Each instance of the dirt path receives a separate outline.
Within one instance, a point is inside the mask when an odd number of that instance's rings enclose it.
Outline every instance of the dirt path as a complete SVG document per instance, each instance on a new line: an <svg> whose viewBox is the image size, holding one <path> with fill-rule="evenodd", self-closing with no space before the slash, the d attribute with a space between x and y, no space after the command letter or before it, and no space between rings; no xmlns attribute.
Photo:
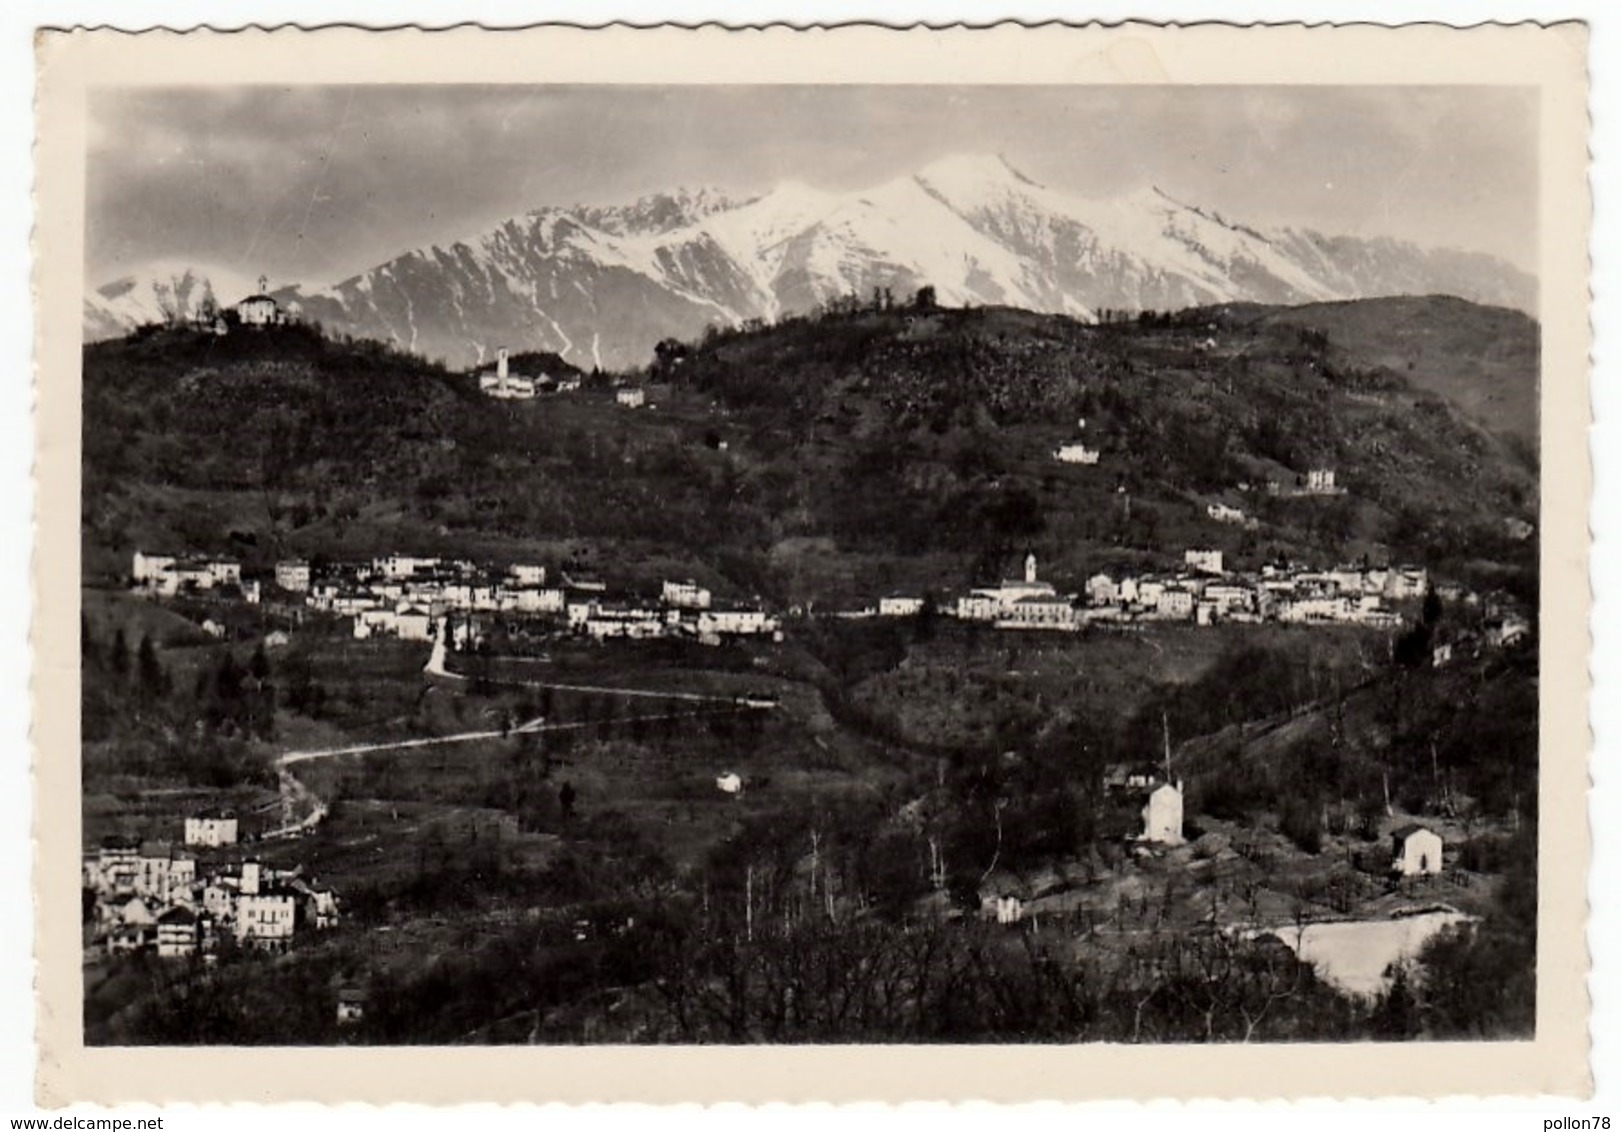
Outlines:
<svg viewBox="0 0 1621 1132"><path fill-rule="evenodd" d="M288 769L297 764L338 757L419 749L452 744L505 739L524 734L578 730L747 712L760 709L761 705L741 704L729 697L638 689L539 682L495 680L490 682L502 686L530 687L672 701L712 706L695 710L670 711L630 716L621 719L548 723L542 716L512 727L281 753L274 762L286 817L284 825L264 836L268 838L295 837L311 831L325 818L329 807ZM444 679L464 681L468 678L445 668L447 654L442 633L437 636L423 673ZM293 816L303 810L303 818Z"/></svg>

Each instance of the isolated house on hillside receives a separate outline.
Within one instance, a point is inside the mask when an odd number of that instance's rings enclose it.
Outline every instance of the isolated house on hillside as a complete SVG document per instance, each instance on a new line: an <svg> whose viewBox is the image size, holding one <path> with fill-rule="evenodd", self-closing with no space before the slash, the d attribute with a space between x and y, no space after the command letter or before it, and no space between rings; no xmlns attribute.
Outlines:
<svg viewBox="0 0 1621 1132"><path fill-rule="evenodd" d="M339 1025L353 1025L362 1022L369 996L363 988L355 987L343 987L338 990L336 1009L336 1020Z"/></svg>
<svg viewBox="0 0 1621 1132"><path fill-rule="evenodd" d="M1024 902L1029 894L1026 886L1014 874L998 869L983 881L978 890L981 917L1004 925L1018 923L1024 918Z"/></svg>
<svg viewBox="0 0 1621 1132"><path fill-rule="evenodd" d="M239 833L238 819L232 811L221 811L200 814L187 817L184 822L184 843L189 846L218 847L237 843Z"/></svg>
<svg viewBox="0 0 1621 1132"><path fill-rule="evenodd" d="M1439 835L1422 825L1409 824L1392 831L1392 872L1404 876L1439 875L1443 868L1443 841Z"/></svg>
<svg viewBox="0 0 1621 1132"><path fill-rule="evenodd" d="M1307 470L1305 489L1309 494L1338 494L1340 490L1336 485L1336 474L1332 468L1319 467Z"/></svg>
<svg viewBox="0 0 1621 1132"><path fill-rule="evenodd" d="M1089 448L1083 443L1067 443L1060 446L1054 453L1054 458L1059 462L1084 465L1095 465L1100 462L1101 450Z"/></svg>

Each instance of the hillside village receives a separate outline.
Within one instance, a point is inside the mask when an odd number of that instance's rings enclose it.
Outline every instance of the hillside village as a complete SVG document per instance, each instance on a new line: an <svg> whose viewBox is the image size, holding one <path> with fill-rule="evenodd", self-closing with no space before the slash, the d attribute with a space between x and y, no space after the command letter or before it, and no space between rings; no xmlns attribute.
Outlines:
<svg viewBox="0 0 1621 1132"><path fill-rule="evenodd" d="M562 571L555 584L547 585L547 567L536 563L481 565L470 560L394 554L363 562L325 562L318 571L306 558L279 561L272 577L244 579L237 559L134 553L130 577L135 591L158 598L216 594L259 605L268 584L319 614L351 620L353 636L430 642L444 625L451 647L473 649L499 621L547 623L594 640L688 637L713 646L738 635L782 639L784 620L814 615L814 607L775 612L747 603L717 603L710 590L691 580L665 580L657 594L612 593L598 577ZM1023 576L953 596L889 594L861 610L828 612L837 618L917 617L926 610L1000 629L1078 632L1090 626L1125 628L1144 623L1354 625L1389 630L1404 625L1404 613L1429 594L1483 613L1483 634L1467 642L1502 647L1528 635L1531 623L1507 594L1482 598L1453 583L1433 583L1424 567L1346 565L1320 570L1300 564L1267 564L1255 571L1228 571L1220 549L1188 549L1180 571L1119 576L1101 572L1086 579L1081 592L1059 593L1053 583L1037 577L1036 555L1025 555Z"/></svg>
<svg viewBox="0 0 1621 1132"><path fill-rule="evenodd" d="M1160 1035L1181 1035L1179 965L1220 959L1246 965L1231 994L1287 995L1273 1027L1374 1026L1389 1006L1392 972L1459 925L1501 932L1533 821L1535 624L1522 530L1499 534L1521 472L1459 420L1426 410L1425 463L1359 457L1356 434L1313 416L1314 382L1389 386L1294 329L1247 331L1236 312L1090 328L1003 311L905 312L857 306L813 323L729 331L659 350L649 371L593 376L498 351L493 365L454 374L368 344L333 344L279 313L206 349L154 335L87 352L87 412L99 419L163 404L174 429L218 430L200 461L174 463L161 443L87 453L87 543L105 565L86 586L85 659L98 728L87 760L86 931L97 1035L163 1034L198 1003L260 1003L256 1040L602 1040L753 1040L780 1025L759 984L711 1009L727 964L821 965L855 979L854 947L920 982L904 1010L853 987L891 1037L1003 1040L982 1007L934 1003L904 941L937 938L957 985L1030 989L1029 1009L1148 993ZM1247 413L1245 379L1282 403L1310 442L1249 422L1204 449L1188 408ZM1343 983L1333 941L1365 929L1391 962ZM143 962L193 957L210 970L184 1008L174 973L136 987ZM433 986L474 987L454 1017L426 1020L408 1005ZM1397 401L1367 410L1376 442L1394 445L1414 413ZM1138 1039L1082 1020L1055 1022L1055 1032ZM1444 495L1446 542L1414 517ZM830 1020L781 1040L847 1038ZM231 431L262 417L265 441ZM144 475L156 504L130 503Z"/></svg>
<svg viewBox="0 0 1621 1132"><path fill-rule="evenodd" d="M94 909L87 923L87 946L103 948L111 956L150 953L164 959L212 958L227 939L236 947L275 952L286 950L300 933L330 929L339 922L337 893L303 875L303 869L277 870L251 857L234 859L239 819L231 813L209 813L186 818L184 845L111 836L83 858L83 887Z"/></svg>

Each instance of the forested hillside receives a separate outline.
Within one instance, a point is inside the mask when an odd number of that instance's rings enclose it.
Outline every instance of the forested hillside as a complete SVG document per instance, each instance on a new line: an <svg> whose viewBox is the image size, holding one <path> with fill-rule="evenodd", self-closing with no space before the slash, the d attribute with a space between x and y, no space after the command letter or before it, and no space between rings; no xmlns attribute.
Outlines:
<svg viewBox="0 0 1621 1132"><path fill-rule="evenodd" d="M1007 553L1032 545L1059 575L1211 545L1249 562L1279 554L1326 562L1369 554L1425 561L1481 586L1525 585L1535 548L1506 521L1536 522L1535 449L1486 425L1395 363L1388 341L1364 328L1386 304L1368 302L1352 327L1341 312L1317 329L1309 311L1215 309L1094 326L1019 311L911 309L884 303L661 347L652 364L652 410L616 410L603 377L583 391L520 404L482 399L473 380L373 344L326 341L307 327L219 338L167 330L85 349L85 534L89 561L115 571L133 546L217 549L232 540L248 560L388 545L631 544L724 566L738 584L788 600L815 600L874 586L951 587L997 569ZM1535 335L1521 315L1464 306L1482 348L1452 351L1454 386L1483 368L1516 404L1535 386ZM1448 326L1459 317L1455 300L1396 301L1389 317ZM1295 484L1313 467L1335 468L1344 496L1294 498ZM1215 499L1241 507L1258 524L1219 527L1203 515ZM1102 452L1096 467L1059 464L1054 449L1078 440Z"/></svg>

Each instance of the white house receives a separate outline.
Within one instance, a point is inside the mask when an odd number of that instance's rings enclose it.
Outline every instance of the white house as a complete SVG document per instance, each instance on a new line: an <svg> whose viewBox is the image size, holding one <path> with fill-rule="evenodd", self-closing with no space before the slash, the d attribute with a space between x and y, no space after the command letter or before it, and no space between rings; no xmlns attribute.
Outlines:
<svg viewBox="0 0 1621 1132"><path fill-rule="evenodd" d="M1443 841L1439 835L1422 825L1409 824L1392 831L1392 872L1405 876L1434 875L1441 874L1443 867Z"/></svg>
<svg viewBox="0 0 1621 1132"><path fill-rule="evenodd" d="M336 1020L339 1025L354 1025L363 1021L368 996L363 989L355 987L345 987L338 990L336 1009Z"/></svg>
<svg viewBox="0 0 1621 1132"><path fill-rule="evenodd" d="M237 843L239 834L238 818L228 810L215 813L207 813L187 817L184 822L184 841L186 845L214 848Z"/></svg>
<svg viewBox="0 0 1621 1132"><path fill-rule="evenodd" d="M979 888L981 918L1005 925L1020 923L1024 917L1024 898L1027 888L1012 874L1000 870L992 874Z"/></svg>
<svg viewBox="0 0 1621 1132"><path fill-rule="evenodd" d="M1220 575L1224 573L1223 562L1223 552L1218 549L1187 549L1184 555L1184 563L1192 569L1207 573Z"/></svg>
<svg viewBox="0 0 1621 1132"><path fill-rule="evenodd" d="M584 623L586 634L594 639L653 639L663 636L665 629L665 621L657 611L603 603L595 603L589 617Z"/></svg>
<svg viewBox="0 0 1621 1132"><path fill-rule="evenodd" d="M565 594L561 588L525 588L515 591L517 611L530 614L553 613L562 613L565 606Z"/></svg>
<svg viewBox="0 0 1621 1132"><path fill-rule="evenodd" d="M1054 457L1058 462L1083 465L1095 465L1099 463L1101 454L1100 450L1089 448L1083 443L1068 443L1060 446L1054 453Z"/></svg>
<svg viewBox="0 0 1621 1132"><path fill-rule="evenodd" d="M615 399L618 405L629 408L644 407L646 400L645 391L639 387L628 387L617 390Z"/></svg>
<svg viewBox="0 0 1621 1132"><path fill-rule="evenodd" d="M880 616L893 617L906 617L919 615L923 608L923 599L919 597L893 595L880 598L878 612Z"/></svg>
<svg viewBox="0 0 1621 1132"><path fill-rule="evenodd" d="M661 599L665 604L679 608L708 609L712 602L712 593L692 580L678 581L665 580L662 584Z"/></svg>
<svg viewBox="0 0 1621 1132"><path fill-rule="evenodd" d="M241 563L232 559L210 559L203 564L215 585L241 585Z"/></svg>
<svg viewBox="0 0 1621 1132"><path fill-rule="evenodd" d="M159 916L156 923L156 947L159 958L184 958L195 954L198 948L199 936L197 915L185 907L171 907Z"/></svg>
<svg viewBox="0 0 1621 1132"><path fill-rule="evenodd" d="M1115 581L1107 574L1099 573L1088 579L1084 587L1089 603L1093 605L1106 605L1114 603L1119 597L1119 588Z"/></svg>
<svg viewBox="0 0 1621 1132"><path fill-rule="evenodd" d="M742 608L738 609L711 609L700 612L697 627L700 635L753 635L771 632L778 628L775 620L762 610Z"/></svg>
<svg viewBox="0 0 1621 1132"><path fill-rule="evenodd" d="M133 582L139 586L153 586L160 577L172 572L177 567L177 558L172 555L148 555L136 549L133 556L131 576Z"/></svg>
<svg viewBox="0 0 1621 1132"><path fill-rule="evenodd" d="M426 642L432 639L433 620L430 610L419 606L409 605L397 610L395 619L396 635L402 640Z"/></svg>
<svg viewBox="0 0 1621 1132"><path fill-rule="evenodd" d="M1222 583L1213 583L1205 587L1203 599L1215 606L1218 613L1224 615L1237 611L1248 611L1254 607L1254 596L1252 591L1244 585Z"/></svg>
<svg viewBox="0 0 1621 1132"><path fill-rule="evenodd" d="M517 587L539 587L545 585L546 573L544 565L532 564L514 564L508 567L507 575Z"/></svg>
<svg viewBox="0 0 1621 1132"><path fill-rule="evenodd" d="M88 867L94 878L92 885L102 895L133 895L140 850L138 842L115 836L104 840L93 863Z"/></svg>
<svg viewBox="0 0 1621 1132"><path fill-rule="evenodd" d="M1167 587L1161 592L1157 606L1157 611L1160 616L1173 619L1189 619L1194 617L1197 600L1192 591L1181 587Z"/></svg>
<svg viewBox="0 0 1621 1132"><path fill-rule="evenodd" d="M1183 841L1183 794L1180 781L1175 785L1164 783L1150 793L1142 811L1144 830L1140 840L1163 845L1180 845Z"/></svg>
<svg viewBox="0 0 1621 1132"><path fill-rule="evenodd" d="M1242 510L1219 502L1207 505L1207 515L1215 521L1227 523L1243 523L1245 519L1245 514Z"/></svg>
<svg viewBox="0 0 1621 1132"><path fill-rule="evenodd" d="M1392 600L1410 600L1422 598L1429 588L1429 576L1426 568L1419 567L1391 567L1386 576L1384 592L1386 597Z"/></svg>
<svg viewBox="0 0 1621 1132"><path fill-rule="evenodd" d="M191 887L196 877L196 861L183 851L177 852L167 842L144 842L140 847L130 878L133 891L138 895L150 899L160 906L179 900L189 901Z"/></svg>
<svg viewBox="0 0 1621 1132"><path fill-rule="evenodd" d="M373 560L373 568L375 573L387 579L407 579L436 571L441 564L441 559L434 557L422 557L398 554L391 555Z"/></svg>
<svg viewBox="0 0 1621 1132"><path fill-rule="evenodd" d="M278 561L275 567L275 583L283 590L302 593L310 590L312 578L310 562L304 559Z"/></svg>
<svg viewBox="0 0 1621 1132"><path fill-rule="evenodd" d="M1080 619L1070 599L1056 594L1024 596L1003 607L995 623L998 628L1017 628L1071 630L1080 628Z"/></svg>
<svg viewBox="0 0 1621 1132"><path fill-rule="evenodd" d="M243 944L269 949L281 949L286 947L293 937L296 923L296 899L292 893L280 890L248 891L245 885L236 902L234 929L238 940Z"/></svg>
<svg viewBox="0 0 1621 1132"><path fill-rule="evenodd" d="M1338 494L1340 489L1336 487L1334 470L1330 468L1314 468L1307 471L1306 492L1313 494Z"/></svg>

